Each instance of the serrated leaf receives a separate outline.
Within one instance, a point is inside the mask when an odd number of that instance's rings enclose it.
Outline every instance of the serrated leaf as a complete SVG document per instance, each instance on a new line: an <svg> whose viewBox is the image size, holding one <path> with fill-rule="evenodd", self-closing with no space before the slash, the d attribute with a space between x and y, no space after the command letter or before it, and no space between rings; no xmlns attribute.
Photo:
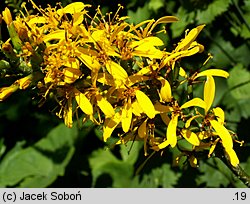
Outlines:
<svg viewBox="0 0 250 204"><path fill-rule="evenodd" d="M229 0L215 0L207 6L205 10L198 10L197 13L196 19L198 24L204 24L202 23L208 24L212 22L215 18L223 13L227 10L229 6L231 1Z"/></svg>
<svg viewBox="0 0 250 204"><path fill-rule="evenodd" d="M242 64L237 64L230 72L230 78L229 76L228 83L229 89L231 89L231 93L233 97L237 100L248 99L250 98L250 72L245 69Z"/></svg>
<svg viewBox="0 0 250 204"><path fill-rule="evenodd" d="M197 185L204 185L204 183L206 187L215 187L213 188L220 187L227 187L230 182L233 178L233 174L232 173L222 161L217 158L209 158L206 163L202 162L201 161L199 169L202 174L196 178L196 181Z"/></svg>
<svg viewBox="0 0 250 204"><path fill-rule="evenodd" d="M228 67L232 62L232 60L236 60L237 58L234 57L235 48L232 45L230 41L226 41L222 36L222 35L221 31L220 31L215 34L217 35L212 36L213 38L213 40L210 46L210 51L213 56L212 63L215 67Z"/></svg>
<svg viewBox="0 0 250 204"><path fill-rule="evenodd" d="M174 14L179 20L179 21L172 24L170 26L172 33L173 38L175 38L181 36L185 30L188 24L193 23L195 16L195 12L187 12L183 7L179 7L179 8L176 14Z"/></svg>
<svg viewBox="0 0 250 204"><path fill-rule="evenodd" d="M150 14L151 14L147 3L142 7L138 7L136 11L135 12L131 10L128 10L128 16L130 16L130 19L128 19L130 23L138 24L139 23L150 18Z"/></svg>
<svg viewBox="0 0 250 204"><path fill-rule="evenodd" d="M154 10L152 11L156 12L161 8L164 6L164 0L150 0L149 4L148 5L149 9Z"/></svg>
<svg viewBox="0 0 250 204"><path fill-rule="evenodd" d="M126 143L126 145L121 145L120 153L123 161L129 164L134 165L138 158L140 153L140 149L142 148L143 144L144 143L136 142L131 141L131 142Z"/></svg>
<svg viewBox="0 0 250 204"><path fill-rule="evenodd" d="M155 168L148 174L145 174L142 179L143 180L139 181L138 177L135 177L133 182L133 186L130 187L149 188L155 188L159 187L168 188L174 187L177 183L179 178L180 178L181 174L176 172L172 170L170 164L163 164L161 167Z"/></svg>
<svg viewBox="0 0 250 204"><path fill-rule="evenodd" d="M9 151L3 159L0 164L0 186L3 187L9 186L30 187L46 187L52 183L59 176L63 176L65 168L69 162L74 152L74 148L73 144L77 136L77 128L68 129L64 124L60 124L49 132L47 136L39 141L35 144L26 148L23 148L23 144L17 143L13 150Z"/></svg>
<svg viewBox="0 0 250 204"><path fill-rule="evenodd" d="M111 152L110 150L99 149L95 151L94 151L89 158L89 161L91 169L91 173L93 178L92 182L92 186L95 186L99 176L106 174L110 175L113 180L112 187L127 187L130 185L133 172L133 166L116 158Z"/></svg>

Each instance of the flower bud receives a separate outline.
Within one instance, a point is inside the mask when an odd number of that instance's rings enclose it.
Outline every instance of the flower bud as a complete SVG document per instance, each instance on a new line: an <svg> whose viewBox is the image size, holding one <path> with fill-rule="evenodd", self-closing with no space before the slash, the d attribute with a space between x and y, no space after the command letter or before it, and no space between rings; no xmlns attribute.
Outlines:
<svg viewBox="0 0 250 204"><path fill-rule="evenodd" d="M2 12L2 16L4 17L2 17L5 22L6 22L7 26L9 26L12 22L12 16L10 10L6 7L4 11Z"/></svg>
<svg viewBox="0 0 250 204"><path fill-rule="evenodd" d="M3 101L4 100L14 92L18 89L19 85L17 84L12 84L12 85L8 87L4 87L0 88L0 101Z"/></svg>

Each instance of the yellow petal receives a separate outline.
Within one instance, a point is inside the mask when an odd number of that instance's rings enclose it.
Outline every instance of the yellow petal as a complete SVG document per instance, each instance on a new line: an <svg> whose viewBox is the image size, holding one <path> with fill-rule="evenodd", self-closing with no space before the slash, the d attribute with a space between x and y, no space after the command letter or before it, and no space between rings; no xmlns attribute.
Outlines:
<svg viewBox="0 0 250 204"><path fill-rule="evenodd" d="M192 99L189 101L188 101L181 106L180 108L182 109L191 107L196 106L200 107L204 109L206 108L206 104L202 99L198 98L194 98Z"/></svg>
<svg viewBox="0 0 250 204"><path fill-rule="evenodd" d="M175 50L178 51L184 48L185 49L186 47L190 47L189 46L197 37L200 32L204 27L206 25L202 25L198 26L190 31L186 37L179 43Z"/></svg>
<svg viewBox="0 0 250 204"><path fill-rule="evenodd" d="M103 139L105 143L107 140L112 134L114 130L120 122L121 120L121 114L122 113L119 112L115 113L114 117L110 118L106 118L105 123L104 121L103 132Z"/></svg>
<svg viewBox="0 0 250 204"><path fill-rule="evenodd" d="M157 146L155 146L157 147L153 149L156 151L157 151L161 149L163 149L169 145L170 145L170 141L168 140L167 140L163 142Z"/></svg>
<svg viewBox="0 0 250 204"><path fill-rule="evenodd" d="M177 143L177 137L176 132L178 120L178 115L173 115L171 119L167 128L167 140L168 140L170 145L172 146L170 147L175 147Z"/></svg>
<svg viewBox="0 0 250 204"><path fill-rule="evenodd" d="M143 111L141 107L138 103L138 101L134 101L132 104L132 111L135 116L141 116L141 113L143 113Z"/></svg>
<svg viewBox="0 0 250 204"><path fill-rule="evenodd" d="M44 42L47 42L51 40L60 40L65 39L65 30L58 30L54 31L50 33L43 38Z"/></svg>
<svg viewBox="0 0 250 204"><path fill-rule="evenodd" d="M147 137L147 119L143 121L143 122L138 129L138 135L140 138L144 138Z"/></svg>
<svg viewBox="0 0 250 204"><path fill-rule="evenodd" d="M170 23L175 22L179 20L177 17L173 16L165 16L160 18L156 21L154 22L156 23L154 23L149 31L149 33L151 33L155 27L159 24L164 23Z"/></svg>
<svg viewBox="0 0 250 204"><path fill-rule="evenodd" d="M68 67L66 68L64 68L63 71L64 77L64 81L69 84L74 83L82 74L82 73L79 69Z"/></svg>
<svg viewBox="0 0 250 204"><path fill-rule="evenodd" d="M87 50L83 48L79 47L80 48L77 48L79 52L79 54L78 58L91 70L98 71L101 67L100 63L96 59L95 54L97 55L97 53L92 53L91 55L89 55L87 54ZM92 56L91 56L92 54L94 55Z"/></svg>
<svg viewBox="0 0 250 204"><path fill-rule="evenodd" d="M217 121L215 120L210 120L210 122L212 126L221 139L222 140L222 144L225 149L232 149L233 147L233 143L232 138L228 130L222 125Z"/></svg>
<svg viewBox="0 0 250 204"><path fill-rule="evenodd" d="M121 117L122 127L123 131L126 133L128 132L131 124L132 118L132 113L131 102L127 102L123 108L122 111L122 119Z"/></svg>
<svg viewBox="0 0 250 204"><path fill-rule="evenodd" d="M0 88L0 101L3 101L4 100L14 92L18 90L19 86L18 84L12 84L12 85L8 87L4 87Z"/></svg>
<svg viewBox="0 0 250 204"><path fill-rule="evenodd" d="M128 77L128 74L127 73L120 65L113 61L108 61L106 64L107 71L112 75L115 80L125 81L123 82L125 82Z"/></svg>
<svg viewBox="0 0 250 204"><path fill-rule="evenodd" d="M237 167L239 163L239 160L236 153L233 149L227 149L225 150L229 158L231 164L235 167Z"/></svg>
<svg viewBox="0 0 250 204"><path fill-rule="evenodd" d="M141 45L141 46L136 47L133 52L132 54L135 56L147 57L151 59L161 59L163 56L163 52L160 50L154 47L145 47L145 45Z"/></svg>
<svg viewBox="0 0 250 204"><path fill-rule="evenodd" d="M73 3L72 3L68 5L61 9L58 9L57 12L60 16L61 15L64 13L68 13L72 14L81 12L84 8L88 6L89 7L91 6L87 4L85 5L84 3L80 2L75 2Z"/></svg>
<svg viewBox="0 0 250 204"><path fill-rule="evenodd" d="M88 115L92 115L93 113L93 107L89 100L85 95L86 94L81 93L80 91L76 91L75 94L75 98L77 102L77 103L83 112Z"/></svg>
<svg viewBox="0 0 250 204"><path fill-rule="evenodd" d="M215 82L213 77L209 75L207 75L207 79L204 86L204 100L206 104L205 112L207 112L210 108L211 107L214 100L215 92Z"/></svg>
<svg viewBox="0 0 250 204"><path fill-rule="evenodd" d="M219 107L215 107L217 108L213 108L214 115L217 117L218 122L220 122L223 126L225 118L225 114L223 110Z"/></svg>
<svg viewBox="0 0 250 204"><path fill-rule="evenodd" d="M64 109L64 121L66 126L70 128L72 128L73 122L73 118L72 120L73 115L72 104L71 97L67 102L66 107Z"/></svg>
<svg viewBox="0 0 250 204"><path fill-rule="evenodd" d="M12 22L12 16L10 10L6 7L4 11L2 13L3 19L7 25L8 27Z"/></svg>
<svg viewBox="0 0 250 204"><path fill-rule="evenodd" d="M211 157L211 156L215 149L217 144L220 139L221 138L217 138L213 143L210 148L209 151L208 158Z"/></svg>
<svg viewBox="0 0 250 204"><path fill-rule="evenodd" d="M154 105L156 113L157 114L165 113L169 113L169 112L173 111L173 108L170 106L160 104L162 103L156 102Z"/></svg>
<svg viewBox="0 0 250 204"><path fill-rule="evenodd" d="M136 90L136 98L139 104L143 111L148 117L152 119L153 118L155 117L155 109L153 104L146 94L139 90Z"/></svg>
<svg viewBox="0 0 250 204"><path fill-rule="evenodd" d="M27 76L18 80L19 85L19 89L25 89L31 84L33 76L32 74L31 74Z"/></svg>
<svg viewBox="0 0 250 204"><path fill-rule="evenodd" d="M179 74L181 76L185 78L187 78L187 75L184 69L180 67Z"/></svg>
<svg viewBox="0 0 250 204"><path fill-rule="evenodd" d="M200 141L197 135L191 131L187 129L182 129L181 133L184 138L191 144L195 146L199 146L200 145Z"/></svg>
<svg viewBox="0 0 250 204"><path fill-rule="evenodd" d="M209 76L207 75L213 76L217 76L227 78L229 77L229 73L223 70L219 69L208 69L210 70L206 70L201 72L197 74L194 78L195 79L202 76Z"/></svg>
<svg viewBox="0 0 250 204"><path fill-rule="evenodd" d="M97 94L96 97L98 107L101 109L104 114L106 118L110 118L114 116L115 114L115 112L111 104L103 97L99 94Z"/></svg>
<svg viewBox="0 0 250 204"><path fill-rule="evenodd" d="M187 120L185 124L185 128L189 128L191 123L191 122L197 118L201 117L201 115L196 115L194 116L193 116Z"/></svg>
<svg viewBox="0 0 250 204"><path fill-rule="evenodd" d="M172 94L171 87L168 81L162 77L158 77L157 79L161 82L162 86L160 90L160 97L162 101L166 102L170 102L172 99Z"/></svg>
<svg viewBox="0 0 250 204"><path fill-rule="evenodd" d="M134 48L139 47L143 49L143 48L146 49L149 47L160 46L164 45L163 41L160 38L156 37L148 37L146 38L145 38L139 41L132 41L130 45L131 48Z"/></svg>
<svg viewBox="0 0 250 204"><path fill-rule="evenodd" d="M46 18L42 16L37 16L32 18L28 21L28 25L31 27L35 25L33 24L38 24L36 23L41 24L45 24L46 22Z"/></svg>
<svg viewBox="0 0 250 204"><path fill-rule="evenodd" d="M202 50L200 46L196 46L192 48L187 50L183 51L180 57L185 57L195 55L197 53L201 52L201 50Z"/></svg>

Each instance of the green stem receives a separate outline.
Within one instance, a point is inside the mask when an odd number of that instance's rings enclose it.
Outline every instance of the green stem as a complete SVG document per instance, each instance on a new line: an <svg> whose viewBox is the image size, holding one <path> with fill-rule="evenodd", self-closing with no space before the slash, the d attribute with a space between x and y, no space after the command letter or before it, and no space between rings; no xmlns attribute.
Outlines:
<svg viewBox="0 0 250 204"><path fill-rule="evenodd" d="M244 17L244 15L237 3L238 2L236 2L233 0L232 1L232 2L240 15L243 20L244 23L249 31L250 31L250 26Z"/></svg>
<svg viewBox="0 0 250 204"><path fill-rule="evenodd" d="M249 189L250 187L250 177L244 170L240 165L235 166L237 167L232 166L228 157L228 156L223 154L222 151L220 151L216 153L216 155L234 174L237 178L241 180Z"/></svg>

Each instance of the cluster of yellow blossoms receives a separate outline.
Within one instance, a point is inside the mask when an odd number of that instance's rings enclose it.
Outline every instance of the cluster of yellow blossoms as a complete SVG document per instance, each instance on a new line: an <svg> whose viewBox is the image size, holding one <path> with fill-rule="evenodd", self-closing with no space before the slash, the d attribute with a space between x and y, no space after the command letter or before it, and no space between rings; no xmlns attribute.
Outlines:
<svg viewBox="0 0 250 204"><path fill-rule="evenodd" d="M4 77L10 76L11 66L16 66L15 74L18 70L18 78L11 86L0 88L0 102L18 89L26 89L30 87L36 87L42 99L41 104L51 97L56 100L59 105L58 116L64 118L65 123L68 127L72 127L74 116L78 117L79 112L83 112L84 120L90 120L103 127L103 140L107 141L112 135L117 137L117 144L122 144L132 140L139 140L144 142L145 155L148 150L159 151L169 146L173 148L177 146L179 141L184 139L192 145L192 151L183 153L193 165L197 164L197 159L193 153L207 150L210 157L218 143L220 143L233 166L237 166L239 161L233 147L233 134L224 125L224 111L219 107L211 108L215 94L215 76L227 78L229 74L225 71L218 69L210 69L192 74L186 72L179 62L181 58L190 56L203 52L204 47L195 40L205 25L201 25L189 31L171 52L161 49L164 43L154 32L156 25L178 21L175 16L166 16L156 20L147 20L137 25L127 23L128 17L120 17L118 13L109 13L104 16L98 7L95 14L92 18L87 10L92 6L78 1L63 8L59 4L56 9L49 6L44 10L30 1L39 14L33 15L27 13L16 17L14 21L8 8L4 10L1 17L7 25L11 39L1 43L1 49L8 60L2 59L0 64L5 64L7 68ZM204 82L204 94L203 98L192 97L192 86L199 82ZM174 95L179 88L187 90L187 94L181 98ZM158 133L160 129L167 132L163 135Z"/></svg>

